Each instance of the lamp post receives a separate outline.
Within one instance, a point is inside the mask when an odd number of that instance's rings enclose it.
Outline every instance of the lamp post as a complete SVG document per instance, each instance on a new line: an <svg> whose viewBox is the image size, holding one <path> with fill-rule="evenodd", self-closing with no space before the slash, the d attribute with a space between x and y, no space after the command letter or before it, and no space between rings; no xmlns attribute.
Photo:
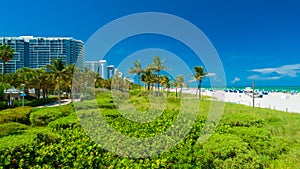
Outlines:
<svg viewBox="0 0 300 169"><path fill-rule="evenodd" d="M88 82L85 83L86 90L85 99L89 98L88 97Z"/></svg>
<svg viewBox="0 0 300 169"><path fill-rule="evenodd" d="M25 95L24 90L25 84L22 84L22 107L24 107L24 97Z"/></svg>
<svg viewBox="0 0 300 169"><path fill-rule="evenodd" d="M9 105L12 105L12 91L10 89L10 96Z"/></svg>

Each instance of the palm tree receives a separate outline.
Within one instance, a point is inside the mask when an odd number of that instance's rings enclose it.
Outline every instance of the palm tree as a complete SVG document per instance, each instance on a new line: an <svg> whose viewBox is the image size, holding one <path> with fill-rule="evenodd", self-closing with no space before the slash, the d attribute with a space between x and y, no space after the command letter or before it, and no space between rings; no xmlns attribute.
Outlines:
<svg viewBox="0 0 300 169"><path fill-rule="evenodd" d="M5 71L5 66L6 62L7 62L13 59L15 50L10 46L8 45L1 45L0 48L0 59L1 59L3 64L2 69L2 83L3 85L4 76L3 78Z"/></svg>
<svg viewBox="0 0 300 169"><path fill-rule="evenodd" d="M29 89L34 81L32 79L32 71L33 71L32 69L27 67L22 67L24 68L21 68L17 70L18 80L20 82L18 88L21 88L21 84L25 84L25 92L28 96L29 93Z"/></svg>
<svg viewBox="0 0 300 169"><path fill-rule="evenodd" d="M176 99L178 96L177 89L179 86L179 84L176 79L175 79L172 84L176 89Z"/></svg>
<svg viewBox="0 0 300 169"><path fill-rule="evenodd" d="M167 76L162 76L161 79L161 83L167 90L167 95L168 97L168 93L171 85L170 82L170 78Z"/></svg>
<svg viewBox="0 0 300 169"><path fill-rule="evenodd" d="M63 83L63 85L66 89L66 91L68 98L72 98L72 94L71 89L72 91L72 85L73 75L75 68L75 64L71 64L67 66L66 65L65 71Z"/></svg>
<svg viewBox="0 0 300 169"><path fill-rule="evenodd" d="M38 68L40 69L36 69L32 71L32 81L35 83L31 84L33 85L31 86L35 88L35 93L38 100L40 99L40 92L42 88L42 84L46 81L45 71L46 72L44 68Z"/></svg>
<svg viewBox="0 0 300 169"><path fill-rule="evenodd" d="M205 76L207 76L207 74L204 70L202 66L198 66L194 67L194 76L193 74L194 80L197 80L198 82L198 86L196 94L197 94L199 90L199 99L201 99L201 89L202 81Z"/></svg>
<svg viewBox="0 0 300 169"><path fill-rule="evenodd" d="M15 72L11 72L5 75L4 76L4 82L10 84L8 85L15 87L13 88L17 88L19 84L19 81L18 76Z"/></svg>
<svg viewBox="0 0 300 169"><path fill-rule="evenodd" d="M152 68L148 67L144 70L143 71L141 77L141 81L147 85L147 90L150 90L150 87L153 82L153 79L156 79L156 75L155 77L152 71Z"/></svg>
<svg viewBox="0 0 300 169"><path fill-rule="evenodd" d="M55 83L53 81L53 77L51 73L47 72L45 72L43 78L44 82L42 83L43 99L44 99L48 98L48 94L49 90L51 90L55 89Z"/></svg>
<svg viewBox="0 0 300 169"><path fill-rule="evenodd" d="M164 66L165 62L165 59L162 60L161 61L159 56L154 56L153 59L153 64L150 65L151 68L154 69L157 74L157 78L158 78L157 82L158 90L159 92L160 75L160 71L164 70L168 70L169 68Z"/></svg>
<svg viewBox="0 0 300 169"><path fill-rule="evenodd" d="M138 60L133 63L134 65L134 67L133 68L129 68L129 74L136 74L138 76L138 80L139 88L140 90L140 84L141 78L140 80L141 77L140 76L143 70L141 69L141 65L140 60Z"/></svg>
<svg viewBox="0 0 300 169"><path fill-rule="evenodd" d="M58 80L58 89L59 105L60 103L60 86L61 80L63 77L63 73L66 72L66 67L65 63L63 63L61 59L57 59L57 60L52 59L51 62L54 64L52 65L48 64L45 66L53 72L53 78Z"/></svg>
<svg viewBox="0 0 300 169"><path fill-rule="evenodd" d="M187 85L186 84L184 80L184 76L182 75L178 75L176 78L176 83L177 81L179 88L180 86L180 96L182 94L182 90L183 86Z"/></svg>

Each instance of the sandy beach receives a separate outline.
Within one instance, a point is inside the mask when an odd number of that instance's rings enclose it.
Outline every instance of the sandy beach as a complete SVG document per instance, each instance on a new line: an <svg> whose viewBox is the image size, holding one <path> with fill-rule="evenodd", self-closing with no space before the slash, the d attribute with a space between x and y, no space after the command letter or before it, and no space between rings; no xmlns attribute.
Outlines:
<svg viewBox="0 0 300 169"><path fill-rule="evenodd" d="M300 94L291 94L279 92L271 92L267 95L263 95L263 98L255 98L255 107L266 108L288 112L291 112L300 113L300 105L299 107L300 99ZM249 106L252 106L252 97L244 93L233 93L227 92L220 90L211 91L209 90L204 90L201 95L209 96L213 97L221 101L229 102L237 104L241 104ZM185 93L196 94L196 89L184 89L183 92ZM175 91L175 89L171 89L171 91Z"/></svg>

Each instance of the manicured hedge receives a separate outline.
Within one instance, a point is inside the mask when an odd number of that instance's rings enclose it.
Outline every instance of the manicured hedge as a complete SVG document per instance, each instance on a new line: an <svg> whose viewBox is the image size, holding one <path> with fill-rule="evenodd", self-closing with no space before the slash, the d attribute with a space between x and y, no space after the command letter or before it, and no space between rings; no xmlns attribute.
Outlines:
<svg viewBox="0 0 300 169"><path fill-rule="evenodd" d="M70 128L71 126L71 128L76 126L79 125L79 121L77 116L73 116L71 115L69 116L63 117L56 119L56 120L49 123L48 126L52 128L57 130L62 129Z"/></svg>
<svg viewBox="0 0 300 169"><path fill-rule="evenodd" d="M20 133L27 129L29 127L27 126L26 125L14 122L10 122L12 123L0 124L0 137L1 137L14 134Z"/></svg>
<svg viewBox="0 0 300 169"><path fill-rule="evenodd" d="M41 100L35 100L37 99L29 100L25 99L24 101L24 105L26 106L35 107L44 105L50 103L54 102L58 100L58 98L54 97L52 98L48 98L44 100L43 99ZM12 105L8 106L5 104L7 104L6 101L4 101L0 102L0 110L4 110L4 109L20 107L22 106L22 100L14 100Z"/></svg>
<svg viewBox="0 0 300 169"><path fill-rule="evenodd" d="M30 121L33 126L45 126L49 124L50 122L55 120L61 117L67 116L73 112L72 106L63 106L59 107L49 107L36 109L35 111L31 113L30 117Z"/></svg>
<svg viewBox="0 0 300 169"><path fill-rule="evenodd" d="M19 108L9 109L8 109L0 111L0 124L12 122L16 122L24 124L29 125L30 123L29 117L32 109L31 107L17 107Z"/></svg>

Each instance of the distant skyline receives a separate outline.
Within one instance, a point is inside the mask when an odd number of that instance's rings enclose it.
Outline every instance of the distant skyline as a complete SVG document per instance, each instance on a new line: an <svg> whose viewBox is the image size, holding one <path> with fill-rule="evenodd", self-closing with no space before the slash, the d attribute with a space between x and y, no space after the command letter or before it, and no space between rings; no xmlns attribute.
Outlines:
<svg viewBox="0 0 300 169"><path fill-rule="evenodd" d="M270 0L264 1L241 1L237 0L227 1L204 1L192 0L182 1L178 0L170 1L153 1L148 0L142 1L133 0L129 1L116 0L108 1L89 0L85 1L73 0L60 1L56 0L43 0L45 1L31 0L26 1L18 0L13 1L6 1L2 3L3 6L0 18L2 22L0 26L0 36L24 36L28 35L32 36L53 37L72 37L86 42L99 28L112 21L119 18L130 14L144 12L160 12L175 15L184 19L192 23L205 33L217 51L223 64L226 76L227 86L250 86L253 79L257 85L264 86L299 86L300 82L300 2L295 0L275 1ZM112 64L117 66L122 59L137 50L152 47L158 48L169 51L176 54L184 59L193 55L184 45L174 45L178 42L163 37L144 35L123 41L115 47L104 57ZM198 63L188 58L187 65L194 66ZM97 56L97 52L93 55Z"/></svg>

